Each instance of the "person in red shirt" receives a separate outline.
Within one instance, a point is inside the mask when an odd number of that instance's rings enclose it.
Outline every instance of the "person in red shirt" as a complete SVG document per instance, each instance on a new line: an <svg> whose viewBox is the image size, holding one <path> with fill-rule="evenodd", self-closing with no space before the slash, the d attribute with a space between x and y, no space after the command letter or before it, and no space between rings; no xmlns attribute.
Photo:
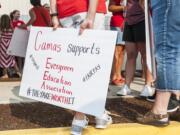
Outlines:
<svg viewBox="0 0 180 135"><path fill-rule="evenodd" d="M53 27L55 29L59 27L74 28L80 28L80 33L81 33L86 29L105 29L104 21L106 12L106 9L105 0L50 0L52 21ZM81 135L82 133L83 128L87 127L88 122L87 118L84 114L77 112L76 113L72 122L72 126L71 133L73 135ZM112 119L111 118L108 114L106 110L102 117L98 118L96 118L96 128L106 128L108 124L112 123Z"/></svg>
<svg viewBox="0 0 180 135"><path fill-rule="evenodd" d="M13 10L15 11L11 12L10 16L12 21L13 28L19 27L20 26L26 23L23 22L25 21L20 20L20 11L18 10Z"/></svg>
<svg viewBox="0 0 180 135"><path fill-rule="evenodd" d="M124 84L125 80L121 75L121 70L123 62L124 56L125 45L124 47L125 42L122 39L123 32L124 18L123 14L125 6L123 2L125 1L123 0L110 0L109 7L109 11L112 12L113 15L112 15L110 23L111 29L112 30L114 30L118 32L116 48L115 49L114 60L112 74L112 84L119 86Z"/></svg>
<svg viewBox="0 0 180 135"><path fill-rule="evenodd" d="M11 20L13 29L15 29L15 28L25 24L25 22L21 20L20 19L20 11L19 10L15 10L11 12L10 15ZM15 65L17 71L18 70L19 71L18 74L20 77L23 70L24 62L24 58L20 57L15 56L17 57L15 57L16 63L16 67Z"/></svg>
<svg viewBox="0 0 180 135"><path fill-rule="evenodd" d="M48 10L41 5L41 0L30 0L30 2L33 6L34 7L29 10L30 20L24 25L19 26L22 28L24 28L30 26L30 25L35 26L43 27L50 26L51 24L51 20L50 15Z"/></svg>

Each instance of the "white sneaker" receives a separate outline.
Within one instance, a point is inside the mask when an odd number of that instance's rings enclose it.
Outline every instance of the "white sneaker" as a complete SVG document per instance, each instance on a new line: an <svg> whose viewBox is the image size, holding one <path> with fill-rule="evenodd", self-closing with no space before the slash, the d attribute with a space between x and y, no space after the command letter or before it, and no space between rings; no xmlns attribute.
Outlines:
<svg viewBox="0 0 180 135"><path fill-rule="evenodd" d="M150 87L151 86L145 85L140 95L141 96L146 97L150 96L154 96L153 95L155 91Z"/></svg>
<svg viewBox="0 0 180 135"><path fill-rule="evenodd" d="M72 122L71 133L71 135L81 135L84 127L85 128L86 128L88 124L88 120L89 121L87 117L85 116L83 120L78 120L74 118Z"/></svg>
<svg viewBox="0 0 180 135"><path fill-rule="evenodd" d="M131 93L131 91L127 85L126 84L120 89L122 90L119 90L116 94L119 96L124 96L132 94Z"/></svg>
<svg viewBox="0 0 180 135"><path fill-rule="evenodd" d="M95 127L99 129L103 129L107 128L108 125L112 124L112 120L111 116L107 115L110 114L108 111L104 111L106 112L101 116L103 117L97 117L95 118L96 122L96 126Z"/></svg>

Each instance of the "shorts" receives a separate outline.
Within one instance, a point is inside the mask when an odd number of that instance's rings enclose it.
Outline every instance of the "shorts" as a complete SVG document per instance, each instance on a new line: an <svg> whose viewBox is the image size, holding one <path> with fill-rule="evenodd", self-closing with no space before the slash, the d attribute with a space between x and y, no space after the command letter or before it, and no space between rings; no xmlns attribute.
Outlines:
<svg viewBox="0 0 180 135"><path fill-rule="evenodd" d="M156 86L156 90L161 91L166 91L171 92L176 91L174 92L180 91L180 38L180 9L179 11L180 4L180 0L151 0L152 9L153 15L154 35L155 43L155 53L157 65L157 73Z"/></svg>
<svg viewBox="0 0 180 135"><path fill-rule="evenodd" d="M125 24L123 36L123 41L130 42L145 42L145 21L142 21L138 23L133 25L128 25L127 21Z"/></svg>
<svg viewBox="0 0 180 135"><path fill-rule="evenodd" d="M87 12L81 12L83 13L78 13L72 16L67 17L63 18L60 19L60 22L63 27L68 28L79 28L81 23L83 22L87 15ZM105 14L101 13L96 13L96 15L94 23L94 29L104 30L105 28Z"/></svg>
<svg viewBox="0 0 180 135"><path fill-rule="evenodd" d="M111 25L111 30L113 31L117 31L118 33L117 37L116 46L123 45L125 45L125 43L122 39L123 33L119 27L112 27Z"/></svg>

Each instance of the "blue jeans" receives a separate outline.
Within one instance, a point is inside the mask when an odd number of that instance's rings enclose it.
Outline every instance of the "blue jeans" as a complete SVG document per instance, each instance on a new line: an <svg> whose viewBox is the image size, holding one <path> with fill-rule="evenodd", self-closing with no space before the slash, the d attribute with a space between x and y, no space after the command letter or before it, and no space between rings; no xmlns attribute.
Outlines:
<svg viewBox="0 0 180 135"><path fill-rule="evenodd" d="M123 33L119 27L112 27L111 25L111 30L113 31L117 31L118 33L117 38L116 45L125 45L125 41L123 41L122 36L123 38Z"/></svg>
<svg viewBox="0 0 180 135"><path fill-rule="evenodd" d="M180 91L180 0L151 0L151 1L153 16L154 35L155 41L155 53L157 64L157 78L156 89L160 91L170 91L168 92L176 91Z"/></svg>

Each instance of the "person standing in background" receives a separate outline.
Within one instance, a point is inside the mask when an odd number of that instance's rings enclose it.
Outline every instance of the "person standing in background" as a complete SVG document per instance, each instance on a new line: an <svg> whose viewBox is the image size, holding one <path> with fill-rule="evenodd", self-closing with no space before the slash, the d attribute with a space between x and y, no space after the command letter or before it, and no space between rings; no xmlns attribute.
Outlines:
<svg viewBox="0 0 180 135"><path fill-rule="evenodd" d="M126 13L125 24L123 36L123 40L125 41L125 47L127 54L127 60L125 69L126 71L125 80L125 84L117 93L117 95L122 96L128 95L131 93L130 86L130 85L133 80L136 67L136 61L138 53L139 51L141 55L143 60L144 65L143 67L146 74L145 83L145 85L142 91L141 92L140 96L144 96L146 97L151 96L154 94L154 90L152 90L151 85L153 79L151 74L147 67L146 60L146 55L145 36L145 16L144 12L139 3L139 0L128 0L127 2Z"/></svg>
<svg viewBox="0 0 180 135"><path fill-rule="evenodd" d="M20 11L19 10L15 10L11 12L10 15L12 22L13 27L14 29L19 26L25 24L24 21L20 20Z"/></svg>
<svg viewBox="0 0 180 135"><path fill-rule="evenodd" d="M16 64L14 56L9 55L7 54L7 50L9 46L13 33L13 30L10 17L7 15L5 14L1 16L0 21L0 66L3 70L3 76L1 78L5 79L8 78L8 68L15 67L15 63Z"/></svg>
<svg viewBox="0 0 180 135"><path fill-rule="evenodd" d="M123 13L124 13L125 5L123 3L124 0L110 0L109 7L109 11L112 12L113 15L112 15L110 23L111 29L118 32L117 41L115 50L113 66L112 67L112 78L111 80L112 84L119 86L123 85L125 81L126 80L122 77L121 72L123 61L124 57L125 43L122 39L123 33L124 22L124 18Z"/></svg>
<svg viewBox="0 0 180 135"><path fill-rule="evenodd" d="M20 11L19 10L15 10L11 12L10 15L13 27L15 30L15 28L25 24L21 19L20 21ZM15 57L17 65L17 67L19 70L20 71L19 75L20 77L23 71L24 63L24 58L20 57Z"/></svg>
<svg viewBox="0 0 180 135"><path fill-rule="evenodd" d="M30 19L27 23L20 26L20 28L27 28L27 27L32 25L33 26L45 27L49 27L51 24L51 19L49 11L41 5L41 0L30 0L30 2L32 5L34 7L29 10Z"/></svg>

